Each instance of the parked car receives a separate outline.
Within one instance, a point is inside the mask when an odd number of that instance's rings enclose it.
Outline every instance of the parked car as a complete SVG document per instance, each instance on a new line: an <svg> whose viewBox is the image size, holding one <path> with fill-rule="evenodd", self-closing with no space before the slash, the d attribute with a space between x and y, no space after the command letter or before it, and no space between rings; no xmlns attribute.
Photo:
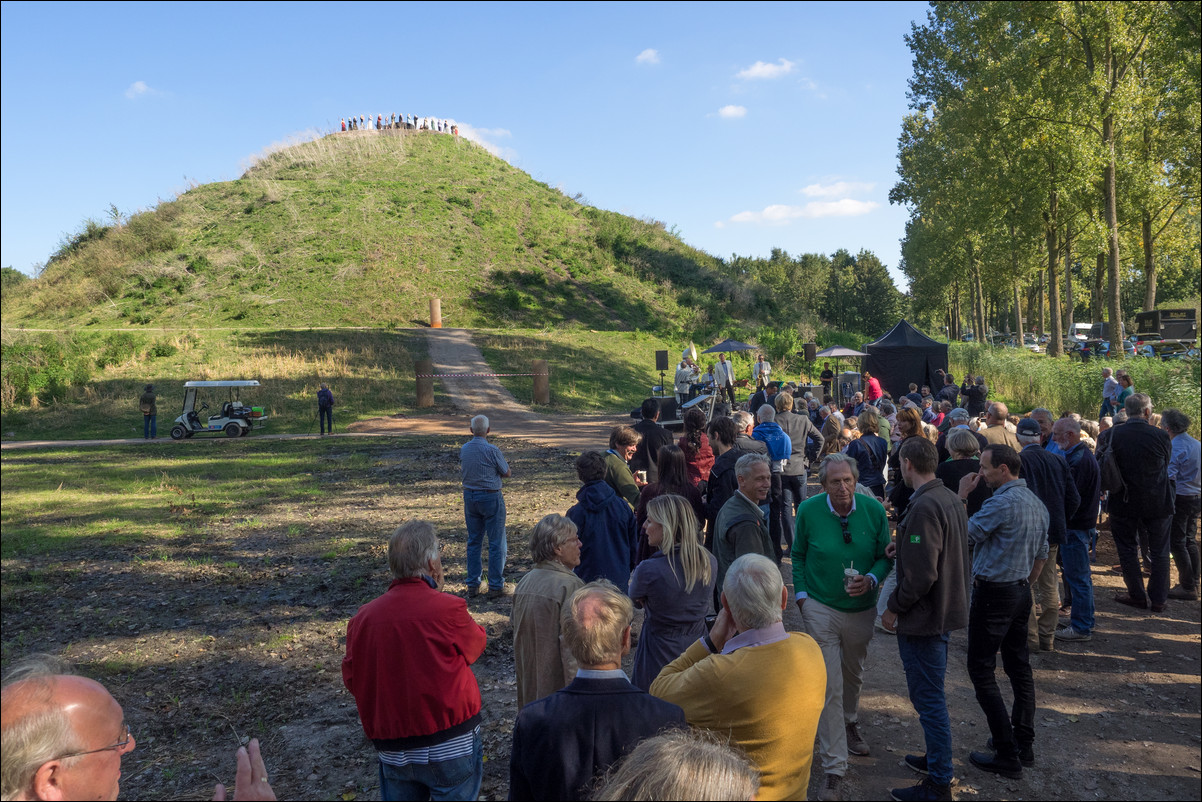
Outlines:
<svg viewBox="0 0 1202 802"><path fill-rule="evenodd" d="M1045 345L1051 340L1051 336L1047 333L1043 333L1038 339L1038 343Z"/></svg>

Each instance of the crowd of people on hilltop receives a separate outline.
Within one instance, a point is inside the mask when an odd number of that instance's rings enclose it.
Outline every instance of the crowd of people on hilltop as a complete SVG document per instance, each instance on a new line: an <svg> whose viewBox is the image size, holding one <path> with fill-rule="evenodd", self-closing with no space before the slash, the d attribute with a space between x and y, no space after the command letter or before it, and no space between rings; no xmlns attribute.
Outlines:
<svg viewBox="0 0 1202 802"><path fill-rule="evenodd" d="M1030 655L1092 639L1097 613L1090 566L1101 512L1107 513L1127 592L1112 597L1118 606L1158 615L1173 600L1197 602L1200 447L1185 413L1171 408L1158 415L1127 373L1105 371L1100 420L1038 408L1021 418L993 399L983 376L961 383L940 371L935 392L915 382L895 400L870 373L846 405L771 379L771 366L760 357L754 396L709 418L697 406L686 410L679 438L660 425L661 399L645 399L639 423L614 427L604 445L576 458L577 504L541 519L528 536L533 566L516 586L506 581L507 541L503 481L514 474L483 415L475 416L459 457L466 528L466 598L446 591L439 534L428 521L406 521L387 540L391 586L349 620L341 675L376 753L382 799L475 799L483 776L482 699L472 668L490 637L468 610L481 599L510 602L518 705L509 766L509 799L805 799L813 768L820 772L820 799L839 800L854 757L878 750L860 712L868 645L878 632L895 638L927 750L903 759L923 780L888 792L894 800L951 800L953 746L945 684L950 633L967 628L967 668L989 739L967 755L970 766L1014 780L1037 766L1036 693ZM3 689L4 798L115 798L121 758L135 743L118 704L103 686L48 663L10 672ZM238 753L237 799L274 799L256 742ZM1008 706L994 677L998 653L1014 694ZM805 632L786 631L782 614L793 602ZM637 606L645 620L636 645L631 626ZM820 492L809 498L808 477L813 469ZM1179 582L1170 587L1170 552ZM631 676L621 665L633 651Z"/></svg>
<svg viewBox="0 0 1202 802"><path fill-rule="evenodd" d="M450 134L457 137L460 133L457 124L448 119L418 116L414 114L393 114L387 115L377 114L373 121L372 114L346 117L340 119L340 132L371 130L416 130Z"/></svg>

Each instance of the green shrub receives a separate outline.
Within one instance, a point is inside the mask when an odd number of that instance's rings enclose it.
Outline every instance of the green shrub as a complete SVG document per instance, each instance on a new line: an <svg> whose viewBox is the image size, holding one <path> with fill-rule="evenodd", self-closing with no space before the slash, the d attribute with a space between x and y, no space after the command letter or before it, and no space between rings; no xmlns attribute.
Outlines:
<svg viewBox="0 0 1202 802"><path fill-rule="evenodd" d="M108 366L122 364L136 357L142 339L136 335L127 333L118 333L108 337L94 361L95 366L102 370ZM132 322L141 322L134 319L140 316L135 315L130 318Z"/></svg>

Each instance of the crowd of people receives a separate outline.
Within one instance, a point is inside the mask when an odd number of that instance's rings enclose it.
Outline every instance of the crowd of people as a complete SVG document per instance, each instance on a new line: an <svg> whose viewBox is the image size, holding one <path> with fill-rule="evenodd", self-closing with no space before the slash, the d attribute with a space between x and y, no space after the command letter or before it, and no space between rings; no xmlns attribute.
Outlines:
<svg viewBox="0 0 1202 802"><path fill-rule="evenodd" d="M374 119L371 114L345 117L340 119L340 132L375 130L418 130L449 134L457 137L460 130L454 121L442 118L424 117L413 114L394 114L389 115L377 114Z"/></svg>
<svg viewBox="0 0 1202 802"><path fill-rule="evenodd" d="M813 767L821 771L820 799L839 800L852 758L874 750L859 714L869 643L879 632L895 638L927 750L903 759L922 781L888 792L896 800L951 800L953 748L945 681L950 633L967 627L967 668L990 737L967 760L981 771L1016 779L1037 764L1036 692L1029 654L1092 639L1096 616L1091 571L1100 512L1106 510L1126 589L1113 601L1155 615L1172 600L1198 600L1199 447L1181 410L1153 412L1151 398L1134 390L1129 374L1106 375L1100 420L1038 408L1019 418L990 396L982 376L962 383L943 373L937 393L914 383L896 401L871 378L845 406L772 380L765 362L748 408L708 419L698 408L688 410L678 439L659 424L660 401L646 399L639 424L614 427L605 450L587 450L576 459L577 504L540 520L529 536L533 566L516 586L506 581L507 540L503 480L513 474L483 415L474 417L460 459L467 541L467 598L445 592L440 539L430 522L406 521L388 538L387 561L394 580L383 595L363 606L348 624L342 675L377 757L382 799L475 799L483 776L482 697L472 669L489 637L468 611L471 598L511 598L518 715L513 727L509 775L510 799L805 799ZM3 689L4 798L115 798L121 757L135 746L118 704L99 683L45 666L9 673ZM237 754L236 799L274 798L256 742ZM998 654L1014 695L1008 707L995 678ZM786 631L783 613L795 603L804 632ZM636 607L645 613L637 645L631 629ZM822 492L807 498L812 468ZM1179 580L1170 584L1170 552ZM781 567L789 558L791 588ZM633 651L631 675L621 668Z"/></svg>

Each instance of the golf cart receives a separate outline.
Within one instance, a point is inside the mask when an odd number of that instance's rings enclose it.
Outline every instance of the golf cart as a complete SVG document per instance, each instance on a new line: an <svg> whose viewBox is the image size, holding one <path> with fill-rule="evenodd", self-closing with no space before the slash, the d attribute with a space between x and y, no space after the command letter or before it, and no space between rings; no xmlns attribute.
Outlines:
<svg viewBox="0 0 1202 802"><path fill-rule="evenodd" d="M260 386L257 380L232 380L228 381L189 381L184 384L185 394L181 415L176 418L171 431L171 439L178 440L191 437L197 433L210 433L223 432L228 437L246 436L254 428L261 428L267 419L262 408L244 405L238 396L239 388ZM211 415L202 421L199 413L208 409L208 404L203 402L196 408L197 392L201 388L230 388L229 400L223 403L219 414Z"/></svg>

